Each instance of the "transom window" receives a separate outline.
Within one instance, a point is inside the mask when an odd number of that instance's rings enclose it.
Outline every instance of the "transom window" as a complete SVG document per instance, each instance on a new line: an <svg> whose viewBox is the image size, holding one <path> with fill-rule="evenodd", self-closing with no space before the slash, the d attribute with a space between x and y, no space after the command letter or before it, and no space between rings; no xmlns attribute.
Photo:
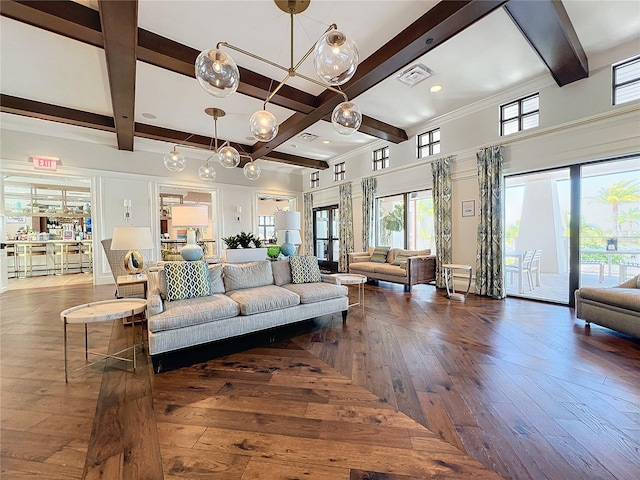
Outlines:
<svg viewBox="0 0 640 480"><path fill-rule="evenodd" d="M640 99L640 56L638 56L613 66L613 105L616 105Z"/></svg>
<svg viewBox="0 0 640 480"><path fill-rule="evenodd" d="M417 138L418 158L422 158L428 156L440 153L440 129L438 128L419 135Z"/></svg>
<svg viewBox="0 0 640 480"><path fill-rule="evenodd" d="M319 187L319 171L315 171L317 172L312 172L310 175L310 186L311 188L315 188Z"/></svg>
<svg viewBox="0 0 640 480"><path fill-rule="evenodd" d="M539 126L539 93L522 98L513 102L500 106L500 135L504 136Z"/></svg>
<svg viewBox="0 0 640 480"><path fill-rule="evenodd" d="M388 168L389 164L389 146L378 149L372 152L372 170L375 171L383 169Z"/></svg>
<svg viewBox="0 0 640 480"><path fill-rule="evenodd" d="M345 162L340 162L342 163L335 164L334 167L334 181L340 181L345 179L345 173L346 171Z"/></svg>

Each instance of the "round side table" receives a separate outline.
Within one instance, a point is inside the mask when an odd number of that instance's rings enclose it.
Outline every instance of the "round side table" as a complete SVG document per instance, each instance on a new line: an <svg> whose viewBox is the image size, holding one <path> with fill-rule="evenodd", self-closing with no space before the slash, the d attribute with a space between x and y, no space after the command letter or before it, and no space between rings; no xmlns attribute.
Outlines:
<svg viewBox="0 0 640 480"><path fill-rule="evenodd" d="M443 264L442 266L448 298L461 301L464 301L470 290L472 278L472 267L468 265L454 264ZM465 293L456 293L455 288L455 282L454 275L455 271L464 271L468 277L468 281L467 288Z"/></svg>
<svg viewBox="0 0 640 480"><path fill-rule="evenodd" d="M364 318L364 285L367 281L367 277L363 275L357 274L338 273L333 275L336 279L336 284L341 285L357 285L358 291L358 301L349 305L349 307L357 306L362 305L362 313Z"/></svg>
<svg viewBox="0 0 640 480"><path fill-rule="evenodd" d="M65 310L60 313L60 318L64 325L64 352L65 374L65 382L68 382L67 339L67 324L78 323L83 323L85 332L85 358L87 361L89 354L106 358L110 358L128 362L132 362L134 372L136 368L136 341L135 326L133 323L133 317L138 314L143 313L146 309L146 300L142 299L116 299L104 301L96 302L75 306ZM132 346L111 354L104 354L96 352L92 352L88 350L87 323L110 321L116 319L121 319L127 317L131 317L132 325ZM133 350L132 359L118 356L130 350ZM101 360L96 360L73 371L88 367L96 363ZM144 349L143 343L143 337L141 343Z"/></svg>

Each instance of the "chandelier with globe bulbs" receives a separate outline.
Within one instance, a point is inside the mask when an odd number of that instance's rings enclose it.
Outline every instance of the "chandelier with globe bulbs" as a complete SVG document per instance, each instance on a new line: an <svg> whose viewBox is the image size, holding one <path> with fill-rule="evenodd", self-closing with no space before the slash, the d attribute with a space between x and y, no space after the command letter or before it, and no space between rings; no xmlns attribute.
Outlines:
<svg viewBox="0 0 640 480"><path fill-rule="evenodd" d="M274 96L285 84L289 79L296 76L325 88L342 96L344 101L336 106L331 116L332 125L339 134L348 135L355 133L361 125L362 115L359 107L349 100L346 94L337 88L351 79L355 73L358 65L358 51L354 42L348 39L346 35L338 30L335 24L330 25L319 40L307 52L298 63L294 65L293 48L294 15L305 11L310 4L310 0L274 0L278 8L290 15L290 66L286 67L225 42L219 42L214 49L204 50L198 56L195 63L195 76L203 89L215 97L222 98L229 96L237 90L240 80L239 70L234 60L220 48L225 47L283 70L287 73L285 77L268 96L264 102L263 109L254 113L250 120L250 130L254 138L262 142L272 141L278 134L278 123L276 117L265 109ZM301 74L296 70L314 52L314 64L319 80Z"/></svg>
<svg viewBox="0 0 640 480"><path fill-rule="evenodd" d="M234 168L239 165L242 157L250 159L243 168L243 172L246 178L253 180L259 178L261 171L260 166L256 164L250 156L245 154L240 154L237 149L230 145L230 141L224 141L219 148L218 139L217 123L218 119L225 116L226 112L220 108L205 108L205 113L214 119L214 136L211 141L210 150L213 146L213 153L206 159L204 164L198 169L198 176L200 180L210 182L215 181L216 173L214 166L210 164L210 161L217 162L226 168ZM166 154L164 158L164 164L168 170L178 172L183 170L186 166L186 159L177 149L179 145L175 145L172 151Z"/></svg>

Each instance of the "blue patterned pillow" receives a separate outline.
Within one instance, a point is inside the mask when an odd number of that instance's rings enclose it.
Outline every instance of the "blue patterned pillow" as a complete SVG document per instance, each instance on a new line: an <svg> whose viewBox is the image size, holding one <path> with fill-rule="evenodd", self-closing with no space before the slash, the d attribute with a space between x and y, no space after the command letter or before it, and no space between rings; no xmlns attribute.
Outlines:
<svg viewBox="0 0 640 480"><path fill-rule="evenodd" d="M289 256L289 261L291 268L292 284L321 282L321 277L317 257L313 256L294 256Z"/></svg>
<svg viewBox="0 0 640 480"><path fill-rule="evenodd" d="M390 247L386 247L382 246L383 247L375 247L375 248L370 261L377 263L385 263L387 258L388 253L390 249Z"/></svg>
<svg viewBox="0 0 640 480"><path fill-rule="evenodd" d="M164 265L167 284L167 300L172 301L207 296L211 295L211 286L207 263L204 261L186 261L184 262L170 262Z"/></svg>

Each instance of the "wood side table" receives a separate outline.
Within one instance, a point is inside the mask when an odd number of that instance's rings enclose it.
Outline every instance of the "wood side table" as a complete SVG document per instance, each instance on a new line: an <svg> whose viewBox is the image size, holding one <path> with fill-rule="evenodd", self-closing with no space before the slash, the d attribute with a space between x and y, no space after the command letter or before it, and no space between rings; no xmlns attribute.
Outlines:
<svg viewBox="0 0 640 480"><path fill-rule="evenodd" d="M132 324L132 346L111 354L104 354L97 352L92 352L88 350L87 324L89 323L110 321L116 319L131 317L132 322L134 316L143 312L146 310L146 299L115 299L104 301L96 302L75 306L65 310L60 313L60 318L64 325L64 348L65 382L68 382L67 337L67 324L76 323L83 323L85 332L85 360L88 360L88 355L90 354L106 358L110 358L132 363L134 372L136 368L136 341L135 326ZM133 350L132 359L118 356L130 350ZM73 371L88 367L96 363L101 360L96 360ZM143 340L142 336L141 341L142 348L144 349Z"/></svg>

